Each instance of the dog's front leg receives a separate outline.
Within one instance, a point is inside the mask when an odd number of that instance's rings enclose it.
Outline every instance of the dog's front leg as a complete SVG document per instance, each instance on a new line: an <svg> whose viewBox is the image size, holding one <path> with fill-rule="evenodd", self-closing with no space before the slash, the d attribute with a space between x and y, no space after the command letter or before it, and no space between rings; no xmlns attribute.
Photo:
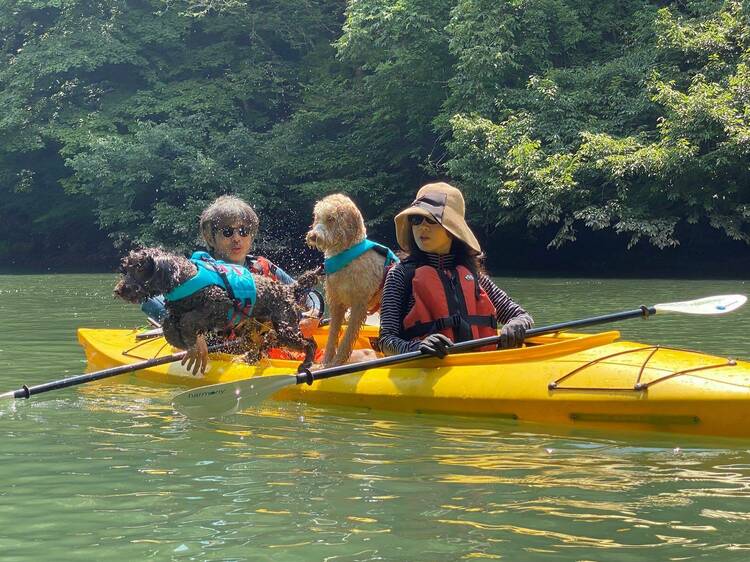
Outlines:
<svg viewBox="0 0 750 562"><path fill-rule="evenodd" d="M180 319L179 328L180 335L182 340L186 346L184 349L192 348L196 343L197 336L209 332L212 325L207 319L203 311L198 310L190 311L183 314Z"/></svg>
<svg viewBox="0 0 750 562"><path fill-rule="evenodd" d="M343 338L340 342L332 365L340 365L348 361L362 326L367 316L367 307L366 303L357 303L351 308L348 323Z"/></svg>
<svg viewBox="0 0 750 562"><path fill-rule="evenodd" d="M287 326L279 326L277 333L278 338L276 343L283 347L305 351L305 357L299 369L308 369L312 366L317 348L317 345L314 339L306 339L296 327Z"/></svg>
<svg viewBox="0 0 750 562"><path fill-rule="evenodd" d="M330 302L330 309L331 312L328 336L323 361L323 366L330 366L331 363L336 353L337 346L343 320L347 307L340 303L334 302Z"/></svg>
<svg viewBox="0 0 750 562"><path fill-rule="evenodd" d="M174 347L181 349L188 349L189 346L185 343L180 329L179 320L175 320L174 315L168 314L163 322L163 333L167 342Z"/></svg>
<svg viewBox="0 0 750 562"><path fill-rule="evenodd" d="M309 369L312 365L314 361L317 348L317 344L315 340L311 338L310 339L304 338L305 345L304 346L305 358L303 362L300 366L300 368Z"/></svg>

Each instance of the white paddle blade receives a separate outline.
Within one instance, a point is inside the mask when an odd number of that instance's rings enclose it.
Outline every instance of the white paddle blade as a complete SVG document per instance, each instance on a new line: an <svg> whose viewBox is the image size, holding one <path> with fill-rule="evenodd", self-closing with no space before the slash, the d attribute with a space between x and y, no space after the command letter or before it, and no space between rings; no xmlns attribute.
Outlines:
<svg viewBox="0 0 750 562"><path fill-rule="evenodd" d="M173 407L178 411L189 417L196 418L211 418L229 415L246 408L260 403L282 388L296 384L296 377L292 375L272 375L255 377L227 383L221 383L192 389L181 393L175 396L172 403Z"/></svg>
<svg viewBox="0 0 750 562"><path fill-rule="evenodd" d="M368 314L365 320L364 324L370 326L379 326L380 324L380 316L378 312L374 312L376 313Z"/></svg>
<svg viewBox="0 0 750 562"><path fill-rule="evenodd" d="M745 295L736 294L732 295L719 295L688 301L659 304L653 305L657 312L673 312L703 315L712 315L723 314L731 312L744 305L747 300Z"/></svg>

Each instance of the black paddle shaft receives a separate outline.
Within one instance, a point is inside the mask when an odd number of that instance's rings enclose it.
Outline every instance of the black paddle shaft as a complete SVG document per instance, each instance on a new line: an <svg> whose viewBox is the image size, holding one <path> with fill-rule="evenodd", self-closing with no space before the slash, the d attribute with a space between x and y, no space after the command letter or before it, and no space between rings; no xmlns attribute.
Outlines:
<svg viewBox="0 0 750 562"><path fill-rule="evenodd" d="M113 367L91 373L87 373L36 385L31 387L24 385L17 390L4 393L0 397L27 398L33 395L77 385L132 372L180 360L188 353L184 351L173 354L142 361L135 363ZM210 352L219 350L228 344L223 343L208 347Z"/></svg>
<svg viewBox="0 0 750 562"><path fill-rule="evenodd" d="M297 379L296 384L306 383L311 385L313 381L335 377L361 371L365 369L377 368L426 357L421 351L413 351L407 353L395 355L365 362L346 364L321 370L314 372L304 371L296 375ZM647 318L657 312L655 307L642 306L637 309L571 321L556 324L527 330L524 337L538 336L580 327L585 327L638 317ZM489 345L497 345L502 337L498 335L454 344L447 350L450 355Z"/></svg>

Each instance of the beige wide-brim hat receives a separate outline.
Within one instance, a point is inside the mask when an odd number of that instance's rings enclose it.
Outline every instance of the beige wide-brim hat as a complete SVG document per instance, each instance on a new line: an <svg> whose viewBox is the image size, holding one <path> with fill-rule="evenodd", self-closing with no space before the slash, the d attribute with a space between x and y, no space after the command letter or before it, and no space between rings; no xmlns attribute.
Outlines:
<svg viewBox="0 0 750 562"><path fill-rule="evenodd" d="M416 198L409 207L399 213L394 219L399 246L406 252L412 252L411 246L413 239L409 222L408 215L419 215L434 219L451 234L463 242L476 254L481 253L481 246L465 220L465 201L460 191L449 184L441 182L424 185L418 192Z"/></svg>

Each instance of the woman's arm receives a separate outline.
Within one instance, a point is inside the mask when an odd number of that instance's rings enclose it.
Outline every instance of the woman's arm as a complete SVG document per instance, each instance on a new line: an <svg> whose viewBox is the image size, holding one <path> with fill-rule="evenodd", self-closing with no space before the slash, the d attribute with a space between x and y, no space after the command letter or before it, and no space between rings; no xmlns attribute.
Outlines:
<svg viewBox="0 0 750 562"><path fill-rule="evenodd" d="M282 269L269 261L275 276L278 281L283 284L293 284L295 281L293 277L287 273Z"/></svg>
<svg viewBox="0 0 750 562"><path fill-rule="evenodd" d="M402 322L406 312L404 309L408 290L405 267L397 265L388 270L381 299L380 320L380 329L378 343L382 352L386 355L393 355L418 350L420 346L420 341L409 341L402 338L401 333Z"/></svg>
<svg viewBox="0 0 750 562"><path fill-rule="evenodd" d="M254 273L267 276L279 282L279 283L288 285L295 283L295 279L275 264L266 258L261 256L251 256L246 257L246 266Z"/></svg>

